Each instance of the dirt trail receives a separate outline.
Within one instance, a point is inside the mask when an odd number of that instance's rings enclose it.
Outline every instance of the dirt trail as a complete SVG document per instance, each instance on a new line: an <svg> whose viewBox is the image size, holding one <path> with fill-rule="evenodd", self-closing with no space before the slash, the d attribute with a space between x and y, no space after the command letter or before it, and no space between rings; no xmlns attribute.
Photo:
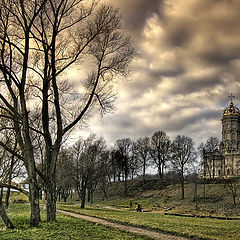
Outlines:
<svg viewBox="0 0 240 240"><path fill-rule="evenodd" d="M65 215L77 218L91 222L92 222L115 228L119 229L119 230L133 233L149 237L153 239L168 240L187 240L187 238L180 237L162 233L150 230L147 230L142 228L127 226L122 224L109 222L110 221L105 220L95 217L88 216L74 213L66 211L61 210L57 210L57 212Z"/></svg>

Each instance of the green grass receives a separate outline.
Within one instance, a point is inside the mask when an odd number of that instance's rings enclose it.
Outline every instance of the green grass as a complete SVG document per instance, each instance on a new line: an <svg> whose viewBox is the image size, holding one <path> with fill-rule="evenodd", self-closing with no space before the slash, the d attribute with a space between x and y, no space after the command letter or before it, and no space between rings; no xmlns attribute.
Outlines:
<svg viewBox="0 0 240 240"><path fill-rule="evenodd" d="M114 229L93 223L57 214L57 222L49 223L45 221L46 217L45 214L42 214L42 221L38 227L33 228L29 228L29 206L25 204L11 204L8 212L11 219L16 228L13 230L9 230L5 228L2 222L0 222L0 239L8 240L30 240L34 239L38 240L47 239L59 239L63 240L68 239L82 239L86 240L103 239L113 239L117 240L134 239L148 239L146 238L127 233Z"/></svg>
<svg viewBox="0 0 240 240"><path fill-rule="evenodd" d="M85 209L81 209L77 206L61 204L57 205L63 209L103 218L132 225L139 226L185 236L189 236L197 238L221 240L226 239L231 240L240 239L240 234L237 230L240 226L240 220L232 221L212 219L189 218L172 216L164 216L165 209L171 207L170 213L176 213L202 215L231 216L240 216L239 199L237 199L237 207L233 206L230 193L220 184L206 184L206 198L203 200L203 184L198 184L198 195L199 199L198 206L198 210L195 209L195 203L193 200L194 184L185 184L185 199L181 201L181 188L179 184L157 187L160 183L156 180L147 182L146 191L142 191L140 180L129 181L129 197L123 198L124 187L122 182L110 185L109 189L109 198L104 201L101 200L102 196L100 191L95 193L95 201L97 205L89 206ZM54 234L47 239L69 239L62 233L58 234L58 227L64 231L68 232L68 230L61 226L69 224L70 233L76 231L71 228L75 223L83 221L69 218L58 215L58 226L53 223L49 224L43 221L38 229L34 230L36 235L35 239L42 239L41 237ZM27 233L29 231L28 226L29 212L25 217L21 212L20 216L12 215L11 218L17 227L19 234L22 231ZM103 234L97 234L96 238L93 234L89 239L116 239L105 236L104 230L100 230ZM152 212L136 213L134 210L137 203L141 203L144 211L155 210ZM118 211L102 208L104 205L116 207L123 211ZM15 199L23 198L22 194L11 194L12 200ZM68 199L69 202L76 202L78 196L74 193L73 199ZM122 236L120 231L120 238L117 234L117 239L132 239L128 237ZM98 232L98 230L93 230L92 227L84 227L91 232ZM4 237L0 234L0 239L19 239L19 238L8 238ZM52 228L51 234L47 232L48 225ZM81 231L80 234L84 239L88 239ZM82 223L88 226L96 225L84 222ZM29 234L26 238L20 238L20 239L32 239ZM80 239L74 237L74 232L72 238L70 234L70 239ZM130 202L134 205L130 209ZM43 220L47 218L43 215Z"/></svg>
<svg viewBox="0 0 240 240"><path fill-rule="evenodd" d="M108 200L102 201L102 193L96 191L95 196L95 203L114 206L122 208L129 208L131 201L134 208L136 203L140 203L144 210L153 210L163 212L167 208L173 208L168 212L173 213L191 214L200 215L225 216L232 217L240 216L240 208L238 207L240 203L239 198L237 198L237 207L233 205L231 194L228 189L224 188L224 184L206 184L206 199L203 198L204 186L203 184L198 184L198 210L196 210L196 203L193 199L195 186L191 183L189 184L185 183L185 199L181 201L181 188L180 184L177 184L161 186L159 181L159 189L156 188L156 184L154 181L152 190L151 187L152 181L146 183L147 185L147 191L142 191L139 180L134 180L128 182L129 188L129 197L124 197L123 194L124 187L122 182L112 183L109 188ZM239 197L239 189L237 193Z"/></svg>
<svg viewBox="0 0 240 240"><path fill-rule="evenodd" d="M77 213L82 213L86 215L94 216L110 220L133 225L138 226L143 226L151 229L158 230L184 236L190 237L194 237L197 239L206 239L223 240L221 239L235 240L240 239L240 220L227 220L209 219L181 217L163 215L158 213L153 213L145 212L141 213L133 212L128 210L124 211L90 207L83 209L76 205L66 205L60 204L59 207L61 209L71 211Z"/></svg>
<svg viewBox="0 0 240 240"><path fill-rule="evenodd" d="M29 201L28 196L25 195L19 192L11 192L10 197L10 203L16 202L20 200L21 201L29 202L27 201ZM4 194L5 196L5 193Z"/></svg>

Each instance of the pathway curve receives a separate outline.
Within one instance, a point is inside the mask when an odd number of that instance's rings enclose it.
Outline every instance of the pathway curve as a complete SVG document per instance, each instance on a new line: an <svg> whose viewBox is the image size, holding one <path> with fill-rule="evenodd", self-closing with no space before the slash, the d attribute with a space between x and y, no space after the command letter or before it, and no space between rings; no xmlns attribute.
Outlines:
<svg viewBox="0 0 240 240"><path fill-rule="evenodd" d="M77 218L91 222L92 222L115 228L116 228L122 231L129 232L145 236L149 237L153 239L166 240L187 240L187 238L180 237L162 233L151 230L149 230L137 227L127 226L122 224L110 222L106 220L95 217L88 216L84 215L61 210L57 210L57 212L65 215Z"/></svg>

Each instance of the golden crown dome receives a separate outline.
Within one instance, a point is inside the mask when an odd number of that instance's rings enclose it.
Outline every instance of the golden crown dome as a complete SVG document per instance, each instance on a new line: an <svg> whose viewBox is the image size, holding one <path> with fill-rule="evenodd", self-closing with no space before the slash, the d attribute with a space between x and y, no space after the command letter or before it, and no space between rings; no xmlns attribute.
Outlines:
<svg viewBox="0 0 240 240"><path fill-rule="evenodd" d="M229 106L223 111L223 115L225 116L232 115L240 115L240 112L238 108L234 106L233 102L231 101L230 100Z"/></svg>

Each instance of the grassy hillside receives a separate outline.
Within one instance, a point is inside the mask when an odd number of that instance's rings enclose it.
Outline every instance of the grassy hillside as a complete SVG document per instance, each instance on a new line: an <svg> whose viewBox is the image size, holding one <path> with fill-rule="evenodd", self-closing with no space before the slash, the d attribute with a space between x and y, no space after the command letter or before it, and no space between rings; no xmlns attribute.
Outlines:
<svg viewBox="0 0 240 240"><path fill-rule="evenodd" d="M180 184L168 182L162 182L158 179L148 179L143 187L142 180L132 180L128 182L128 197L124 197L124 182L119 182L113 183L109 186L108 193L108 198L103 201L103 196L101 191L95 191L94 203L100 205L104 205L116 207L134 211L137 203L141 204L144 211L149 211L165 213L175 213L218 216L226 216L231 217L240 216L240 185L237 191L236 206L234 206L231 194L230 188L226 185L215 182L208 182L205 186L205 199L204 196L204 184L202 182L197 185L197 201L194 201L195 183L185 183L185 199L181 201L181 188ZM20 193L11 193L10 202L17 202L22 200L28 201L27 197ZM75 202L79 198L75 193L73 199L67 199L71 202Z"/></svg>
<svg viewBox="0 0 240 240"><path fill-rule="evenodd" d="M140 203L145 211L159 211L171 213L199 214L203 215L234 216L240 215L239 204L240 189L237 190L237 204L234 206L231 193L229 186L214 182L208 182L205 186L205 199L204 196L204 186L203 182L197 185L197 201L194 201L195 183L186 183L185 188L185 199L181 201L181 188L180 184L163 183L157 179L153 179L151 180L147 180L143 190L142 182L139 180L135 180L129 181L129 193L128 197L124 197L124 185L122 182L112 183L108 192L108 198L104 201L102 201L102 196L101 192L97 192L95 198L95 203L120 207L135 209L136 203Z"/></svg>

